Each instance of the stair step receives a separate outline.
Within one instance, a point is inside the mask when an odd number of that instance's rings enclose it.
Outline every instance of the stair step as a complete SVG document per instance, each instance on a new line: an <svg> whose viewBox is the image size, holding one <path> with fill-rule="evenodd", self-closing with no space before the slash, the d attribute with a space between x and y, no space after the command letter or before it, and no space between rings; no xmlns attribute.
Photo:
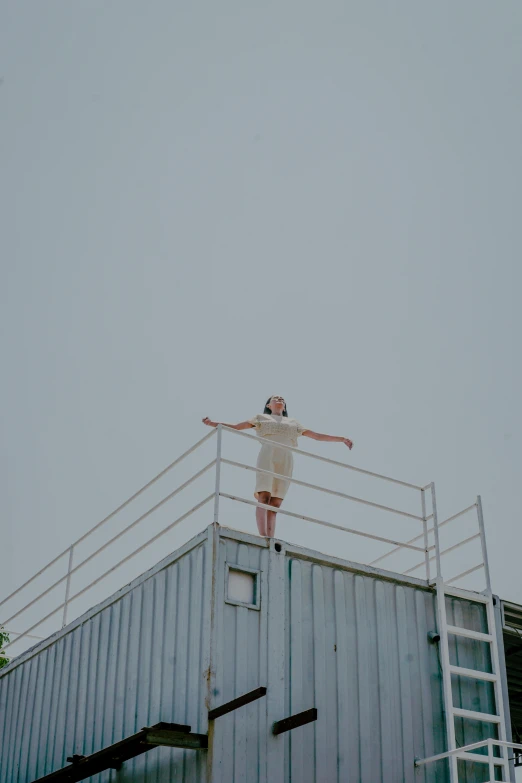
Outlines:
<svg viewBox="0 0 522 783"><path fill-rule="evenodd" d="M451 665L450 666L450 672L453 674L490 682L497 682L499 678L495 674L467 668Z"/></svg>
<svg viewBox="0 0 522 783"><path fill-rule="evenodd" d="M448 633L449 633L477 640L491 643L493 640L493 635L470 630L456 626L448 625L447 628Z"/></svg>
<svg viewBox="0 0 522 783"><path fill-rule="evenodd" d="M452 710L454 716L464 718L487 722L499 724L501 723L501 718L499 715L477 712L460 708L453 707Z"/></svg>

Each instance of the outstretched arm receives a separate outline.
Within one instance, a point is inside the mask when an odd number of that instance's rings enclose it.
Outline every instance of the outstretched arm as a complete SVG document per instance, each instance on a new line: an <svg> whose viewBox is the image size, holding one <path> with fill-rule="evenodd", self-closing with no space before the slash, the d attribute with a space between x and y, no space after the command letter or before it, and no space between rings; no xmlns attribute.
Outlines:
<svg viewBox="0 0 522 783"><path fill-rule="evenodd" d="M206 417L201 420L205 425L213 427L217 427L219 423L222 423L224 426L238 430L241 430L251 428L254 426L248 421L241 422L237 424L231 424L220 422L216 422L212 421L207 417Z"/></svg>
<svg viewBox="0 0 522 783"><path fill-rule="evenodd" d="M340 436L333 436L325 434L318 433L310 430L305 430L302 435L319 441L336 442L342 442L351 450L353 446L353 442L348 438Z"/></svg>

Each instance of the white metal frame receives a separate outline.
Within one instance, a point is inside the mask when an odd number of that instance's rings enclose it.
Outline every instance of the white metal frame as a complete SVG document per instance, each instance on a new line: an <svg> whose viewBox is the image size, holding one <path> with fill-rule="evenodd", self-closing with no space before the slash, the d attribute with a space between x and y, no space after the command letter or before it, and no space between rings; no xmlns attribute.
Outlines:
<svg viewBox="0 0 522 783"><path fill-rule="evenodd" d="M294 478L288 478L223 456L223 432L257 441L257 436L219 425L173 462L117 508L0 603L0 609L61 559L68 555L66 573L49 587L39 593L3 623L6 627L59 585L65 584L64 600L44 617L16 636L3 650L23 639L34 639L33 631L44 622L62 610L62 627L66 626L70 604L107 576L196 511L213 500L213 525L219 526L221 498L273 511L271 507L223 490L221 465L283 478L298 486L413 520L422 524L422 532L407 541L401 541L335 522L279 508L278 514L376 541L390 544L393 548L368 564L373 567L400 552L417 551L422 554L422 560L402 572L406 577L423 568L426 582L436 588L445 709L447 718L447 753L417 761L418 765L442 758L449 758L451 783L458 783L457 762L459 758L470 761L478 760L469 750L488 744L488 752L491 757L493 745L500 747L502 756L494 758L490 765L503 767L506 781L508 777L507 747L520 747L507 743L494 610L480 497L471 505L443 521L438 521L435 485L420 486L360 468L299 449L278 443L278 447L314 460L408 488L419 493L420 514L415 514ZM71 595L74 575L108 547L214 467L215 471L214 491L130 554L121 559L83 588ZM215 458L79 563L73 564L77 546L105 524L207 441L217 434ZM496 714L488 715L463 710L454 706L452 701L451 674L493 682L495 688ZM491 643L492 672L486 673L452 666L449 657L448 637L451 633ZM485 604L489 633L480 633L448 625L446 614L445 599L448 594ZM456 749L454 717L466 717L498 724L499 739ZM482 561L447 580L442 577L442 557L471 543L477 539L481 541ZM477 513L478 532L441 550L439 533L440 529L473 510ZM456 587L452 584L479 570L484 570L486 590L482 593ZM427 494L431 503L431 514L426 513ZM431 563L435 563L435 578L431 573Z"/></svg>
<svg viewBox="0 0 522 783"><path fill-rule="evenodd" d="M495 781L495 766L501 766L504 781L510 781L510 772L507 747L522 748L507 741L506 723L493 595L491 585L481 498L477 497L476 503L438 525L434 488L432 484L434 529L436 548L437 576L435 581L437 598L438 627L440 636L440 646L448 752L422 760L415 760L418 765L448 757L451 783L458 783L458 760L489 763L489 776L491 781ZM460 708L454 705L451 679L452 675L480 680L494 684L495 713L488 714ZM449 653L449 634L484 642L490 645L492 672L487 672L451 665ZM447 624L446 596L451 596L482 604L486 611L487 633ZM441 556L477 539L481 541L482 562L445 581L442 574ZM476 508L478 527L477 533L444 550L440 549L438 532L440 527L470 511ZM497 726L499 740L492 739L459 748L456 743L454 722L456 718L480 721ZM455 587L452 583L483 568L486 586L482 593ZM488 756L479 756L468 751L484 746L488 746ZM493 756L493 746L499 746L500 757ZM420 564L411 569L407 573L417 569Z"/></svg>
<svg viewBox="0 0 522 783"><path fill-rule="evenodd" d="M495 766L500 766L505 767L507 763L503 756L501 757L494 755L494 747L499 747L504 755L509 748L522 751L522 745L516 743L505 741L501 741L490 738L489 739L474 743L458 748L453 749L424 759L415 759L415 766L421 766L445 759L453 760L460 759L476 763L488 763L490 780L488 783L498 783L495 778ZM472 753L471 750L476 750L483 747L487 747L488 751L487 755L483 754Z"/></svg>
<svg viewBox="0 0 522 783"><path fill-rule="evenodd" d="M23 640L38 639L32 632L56 614L62 611L61 626L67 625L71 603L85 593L118 568L207 503L213 501L214 508L213 515L214 523L219 524L220 498L226 498L254 506L264 506L246 498L222 491L221 466L226 465L255 472L258 468L223 457L223 432L258 441L256 436L219 425L196 443L129 498L41 569L32 577L0 602L0 611L4 612L8 603L52 567L67 556L65 573L44 590L40 590L22 607L8 617L3 624L9 630L13 621L17 621L24 613L60 585L64 584L64 598L62 602L22 632L11 631L14 639L4 647L4 651ZM214 492L128 555L118 561L79 591L72 593L72 585L75 574L89 564L94 567L96 563L96 557L207 472L215 467L215 483ZM213 436L217 436L215 458L106 542L81 561L74 563L78 546L118 514ZM429 553L434 550L435 544L428 544L429 529L426 525L433 515L426 516L424 503L420 515L383 505L368 499L353 496L293 478L282 477L295 484L329 495L417 521L423 525L423 534L412 541L404 542L322 519L279 509L278 513L362 537L393 545L396 551L413 550L424 554L427 567L429 567ZM329 465L337 466L360 474L415 490L423 495L426 488L299 449L278 444L279 447ZM424 538L422 545L414 543ZM278 475L265 470L270 475Z"/></svg>
<svg viewBox="0 0 522 783"><path fill-rule="evenodd" d="M254 569L246 566L232 563L227 561L225 564L225 603L250 609L260 611L261 607L261 573L258 569ZM229 583L229 577L230 571L238 573L244 573L254 577L254 589L255 603L244 602L238 599L231 598L228 593Z"/></svg>

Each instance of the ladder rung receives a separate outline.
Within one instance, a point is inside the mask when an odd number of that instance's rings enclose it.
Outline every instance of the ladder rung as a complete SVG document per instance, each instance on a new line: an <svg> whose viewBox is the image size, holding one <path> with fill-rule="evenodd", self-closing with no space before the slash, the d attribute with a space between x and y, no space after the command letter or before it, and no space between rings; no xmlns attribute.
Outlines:
<svg viewBox="0 0 522 783"><path fill-rule="evenodd" d="M459 635L464 637L486 642L492 642L493 639L492 635L459 627L458 626L448 625L447 628L448 633Z"/></svg>
<svg viewBox="0 0 522 783"><path fill-rule="evenodd" d="M454 707L452 711L455 717L459 717L487 722L499 724L501 723L501 716L492 714L477 712L473 711Z"/></svg>
<svg viewBox="0 0 522 783"><path fill-rule="evenodd" d="M482 603L486 604L490 600L488 596L472 591L468 591L463 589L450 586L451 585L444 584L444 593L451 596L463 598L475 602Z"/></svg>
<svg viewBox="0 0 522 783"><path fill-rule="evenodd" d="M450 670L452 674L453 674L490 682L497 682L498 678L495 674L467 668L451 665L450 666Z"/></svg>
<svg viewBox="0 0 522 783"><path fill-rule="evenodd" d="M456 754L458 759L462 759L467 761L483 763L489 763L489 759L488 755L474 753L468 752L463 752ZM503 759L499 757L494 757L494 764L500 766L504 766L508 763Z"/></svg>

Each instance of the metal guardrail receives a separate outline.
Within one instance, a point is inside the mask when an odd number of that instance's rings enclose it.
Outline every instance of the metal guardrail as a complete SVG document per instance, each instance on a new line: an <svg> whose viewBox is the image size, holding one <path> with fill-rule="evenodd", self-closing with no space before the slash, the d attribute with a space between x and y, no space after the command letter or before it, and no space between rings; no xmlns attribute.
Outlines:
<svg viewBox="0 0 522 783"><path fill-rule="evenodd" d="M428 535L433 533L435 538L435 554L402 572L406 576L424 566L426 567L427 579L431 583L429 564L435 559L437 567L436 578L443 578L441 558L446 555L476 540L480 540L482 553L482 561L448 579L443 580L445 584L449 585L477 571L484 569L485 573L486 590L491 592L491 586L482 509L481 497L477 496L476 502L441 522L436 522L436 511L434 525L428 529ZM477 512L478 532L459 541L444 549L440 549L439 538L439 532L442 527L461 517L474 509ZM369 565L376 565L402 548L399 546L372 561ZM423 536L417 536L407 542L409 544L419 540ZM434 485L431 486L434 498Z"/></svg>
<svg viewBox="0 0 522 783"><path fill-rule="evenodd" d="M441 557L480 537L484 562L448 580L453 582L480 568L485 568L488 589L490 585L480 497L472 505L442 522L438 522L434 483L423 487L328 458L300 449L277 443L277 447L323 463L404 487L420 493L420 514L415 514L294 478L290 478L227 458L223 454L223 432L260 442L257 436L219 425L180 456L134 494L0 602L0 611L16 596L62 559L66 559L66 572L2 623L6 629L30 608L60 585L64 584L64 598L58 605L22 632L10 632L17 637L4 647L4 651L22 639L39 639L32 632L56 614L62 612L62 628L67 624L70 604L174 527L211 501L214 501L214 522L219 525L219 506L222 498L274 511L272 507L223 491L221 476L222 465L254 472L259 471L323 494L417 521L422 524L422 533L407 541L401 541L315 517L277 508L278 515L287 516L368 539L391 544L394 548L368 564L374 566L396 553L411 550L423 553L424 557L420 562L402 573L406 576L423 567L427 583L431 583L430 564L435 559L437 568L437 576L441 577ZM114 564L86 586L71 595L71 581L73 576L119 539L213 468L215 468L215 487L213 492L140 546ZM79 563L74 564L75 551L78 546L112 519L213 436L217 436L216 457L199 470ZM441 551L439 543L439 529L475 508L478 514L479 532ZM426 490L430 491L432 514L426 514ZM432 526L428 527L429 520L433 520ZM433 534L433 544L429 541Z"/></svg>
<svg viewBox="0 0 522 783"><path fill-rule="evenodd" d="M522 745L516 743L498 740L491 738L470 744L429 757L424 759L416 758L414 762L415 767L417 767L441 760L450 758L453 756L468 761L488 764L489 770L489 783L496 783L495 766L505 766L506 762L502 757L494 755L494 747L502 748L510 748L514 750L522 751ZM471 751L480 749L487 746L487 754L472 753Z"/></svg>

